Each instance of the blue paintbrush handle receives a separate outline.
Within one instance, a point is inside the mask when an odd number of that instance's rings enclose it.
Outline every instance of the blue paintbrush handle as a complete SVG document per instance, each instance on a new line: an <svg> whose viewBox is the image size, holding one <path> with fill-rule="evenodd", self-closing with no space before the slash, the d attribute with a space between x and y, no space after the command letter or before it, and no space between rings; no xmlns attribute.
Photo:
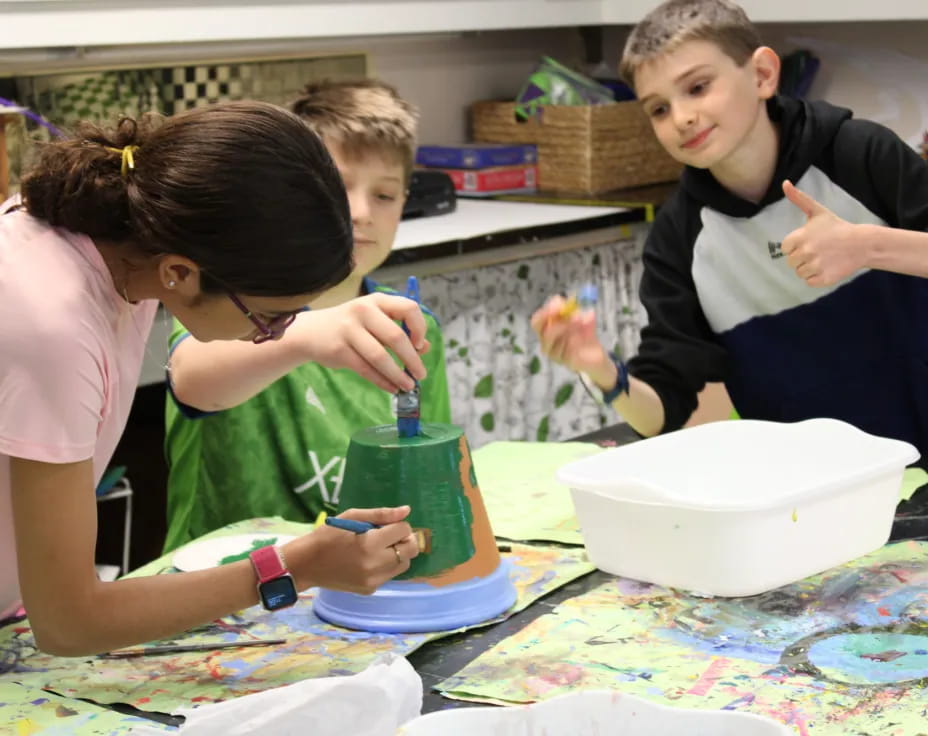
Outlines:
<svg viewBox="0 0 928 736"><path fill-rule="evenodd" d="M419 407L418 382L416 382L416 388L409 392L400 392L397 396L397 429L399 437L416 437L420 430ZM411 299L420 304L418 279L414 276L410 276L407 281L406 297ZM404 322L403 329L409 335L408 328ZM406 368L407 375L411 375Z"/></svg>
<svg viewBox="0 0 928 736"><path fill-rule="evenodd" d="M373 529L379 528L378 526L368 522L332 517L326 517L325 524L336 528L352 532L356 534L362 534Z"/></svg>
<svg viewBox="0 0 928 736"><path fill-rule="evenodd" d="M417 277L415 276L410 276L407 280L407 284L406 297L414 300L417 304L420 303L419 287Z"/></svg>

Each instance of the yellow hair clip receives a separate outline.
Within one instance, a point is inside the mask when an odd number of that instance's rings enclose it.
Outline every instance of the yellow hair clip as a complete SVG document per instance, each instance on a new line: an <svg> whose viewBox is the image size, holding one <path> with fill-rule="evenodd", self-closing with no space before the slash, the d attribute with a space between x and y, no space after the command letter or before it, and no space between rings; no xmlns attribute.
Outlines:
<svg viewBox="0 0 928 736"><path fill-rule="evenodd" d="M121 149L110 147L104 147L108 150L113 152L120 153L122 158L121 163L121 176L126 177L129 170L135 170L134 152L140 147L136 145L130 145L124 147Z"/></svg>

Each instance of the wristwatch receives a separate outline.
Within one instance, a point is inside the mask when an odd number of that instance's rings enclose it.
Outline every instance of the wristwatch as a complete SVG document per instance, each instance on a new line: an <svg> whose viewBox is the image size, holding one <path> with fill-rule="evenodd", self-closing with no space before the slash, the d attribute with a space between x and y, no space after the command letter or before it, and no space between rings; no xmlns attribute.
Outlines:
<svg viewBox="0 0 928 736"><path fill-rule="evenodd" d="M251 552L249 556L258 579L257 589L262 606L269 611L276 611L293 605L297 602L298 594L295 583L292 576L285 566L283 558L278 549L272 545L267 545Z"/></svg>
<svg viewBox="0 0 928 736"><path fill-rule="evenodd" d="M610 406L618 397L622 393L629 394L630 386L628 369L625 363L614 353L610 352L608 356L615 366L617 371L616 382L614 386L610 389L599 389L589 376L585 373L579 373L580 379L588 394L595 400L606 406ZM602 396L598 399L595 392L598 390Z"/></svg>
<svg viewBox="0 0 928 736"><path fill-rule="evenodd" d="M616 383L613 388L608 391L603 390L603 401L605 405L610 405L618 398L621 393L629 394L629 375L627 366L615 353L609 352L609 357L617 369L617 376Z"/></svg>

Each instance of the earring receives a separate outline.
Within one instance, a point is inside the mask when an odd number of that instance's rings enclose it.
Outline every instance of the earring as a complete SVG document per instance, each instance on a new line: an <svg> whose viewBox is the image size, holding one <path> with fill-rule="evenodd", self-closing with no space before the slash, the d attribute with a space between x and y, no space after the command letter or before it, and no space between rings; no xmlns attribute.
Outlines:
<svg viewBox="0 0 928 736"><path fill-rule="evenodd" d="M171 280L167 282L167 287L170 288L174 288L176 285L176 281L172 280Z"/></svg>

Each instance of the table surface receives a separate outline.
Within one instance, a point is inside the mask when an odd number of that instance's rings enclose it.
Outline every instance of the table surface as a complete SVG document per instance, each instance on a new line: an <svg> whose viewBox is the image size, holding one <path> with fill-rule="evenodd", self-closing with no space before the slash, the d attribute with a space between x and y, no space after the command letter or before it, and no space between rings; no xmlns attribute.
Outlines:
<svg viewBox="0 0 928 736"><path fill-rule="evenodd" d="M614 577L606 573L594 571L549 594L503 622L491 626L479 628L433 641L406 656L422 678L424 688L423 713L452 708L477 706L482 704L446 699L433 690L439 683L458 672L477 657L506 638L518 632L536 618L552 612L561 602L586 592ZM915 493L910 500L900 503L893 529L891 539L928 539L928 486L924 486ZM626 424L610 426L576 438L572 441L587 441L609 446L624 444L637 440L638 436ZM173 725L180 725L184 719L166 714L141 711L127 705L115 705L114 710Z"/></svg>
<svg viewBox="0 0 928 736"><path fill-rule="evenodd" d="M424 689L423 713L451 708L485 706L487 704L447 699L433 690L436 685L458 672L483 653L508 637L520 631L536 618L549 613L563 601L582 594L613 578L610 574L597 570L554 591L505 621L490 627L476 629L432 642L406 656L423 679ZM928 540L928 486L924 486L907 501L899 505L890 540L914 539ZM576 438L572 441L587 441L620 445L639 439L627 424L608 427Z"/></svg>

